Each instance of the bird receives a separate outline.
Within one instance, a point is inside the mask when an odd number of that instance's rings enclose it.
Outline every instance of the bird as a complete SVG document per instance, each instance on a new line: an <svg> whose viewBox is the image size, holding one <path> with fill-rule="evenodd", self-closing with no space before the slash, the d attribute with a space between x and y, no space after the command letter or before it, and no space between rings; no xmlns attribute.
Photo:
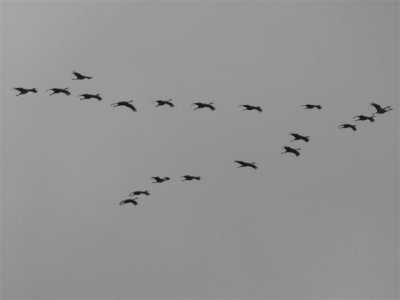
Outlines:
<svg viewBox="0 0 400 300"><path fill-rule="evenodd" d="M201 178L202 177L198 176L184 175L183 177L182 175L183 180L181 181L185 181L200 180Z"/></svg>
<svg viewBox="0 0 400 300"><path fill-rule="evenodd" d="M13 89L17 91L20 93L15 96L17 96L26 94L30 92L35 93L37 93L37 89L35 88L31 88L29 89L20 87L17 87Z"/></svg>
<svg viewBox="0 0 400 300"><path fill-rule="evenodd" d="M82 94L77 97L83 97L79 100L85 100L93 98L98 100L99 101L103 100L101 99L103 98L99 95L101 94L95 94L97 95L91 94Z"/></svg>
<svg viewBox="0 0 400 300"><path fill-rule="evenodd" d="M71 80L81 80L88 79L92 79L93 77L83 75L75 71L73 71L73 73L76 77Z"/></svg>
<svg viewBox="0 0 400 300"><path fill-rule="evenodd" d="M132 199L127 199L120 202L119 205L123 205L126 204L131 203L136 206L138 204L136 200L138 199L137 197Z"/></svg>
<svg viewBox="0 0 400 300"><path fill-rule="evenodd" d="M357 130L356 125L350 124L346 124L348 123L340 125L339 124L339 128L343 129L346 128L350 128L354 131L355 131Z"/></svg>
<svg viewBox="0 0 400 300"><path fill-rule="evenodd" d="M241 105L238 107L244 107L243 111L244 110L256 110L260 112L262 112L262 108L260 106L256 106L248 105L244 104L246 105Z"/></svg>
<svg viewBox="0 0 400 300"><path fill-rule="evenodd" d="M130 193L129 196L134 196L143 195L141 194L149 196L150 194L148 190L143 190L145 191L135 191Z"/></svg>
<svg viewBox="0 0 400 300"><path fill-rule="evenodd" d="M156 176L151 178L154 180L153 183L162 183L162 182L170 180L170 177L162 177L164 178Z"/></svg>
<svg viewBox="0 0 400 300"><path fill-rule="evenodd" d="M50 95L62 93L66 95L71 95L70 90L69 92L69 88L51 88L53 89L49 89L45 91L53 91L51 92L53 93L49 94Z"/></svg>
<svg viewBox="0 0 400 300"><path fill-rule="evenodd" d="M306 142L309 142L310 138L309 136L305 136L295 133L291 133L289 134L293 136L293 138L290 142L298 140L302 140Z"/></svg>
<svg viewBox="0 0 400 300"><path fill-rule="evenodd" d="M167 105L171 107L174 107L174 104L172 102L173 99L168 99L170 100L158 100L151 102L153 103L157 103L156 107Z"/></svg>
<svg viewBox="0 0 400 300"><path fill-rule="evenodd" d="M320 105L307 104L300 106L303 107L305 109L312 109L317 108L318 110L322 109L322 106Z"/></svg>
<svg viewBox="0 0 400 300"><path fill-rule="evenodd" d="M138 110L130 103L134 101L132 100L130 101L121 101L111 104L111 106L116 107L120 106L124 106L129 108L133 111L135 112Z"/></svg>
<svg viewBox="0 0 400 300"><path fill-rule="evenodd" d="M352 118L357 119L354 121L364 121L369 120L370 122L374 122L374 116L369 116L371 117L363 115L359 115Z"/></svg>
<svg viewBox="0 0 400 300"><path fill-rule="evenodd" d="M296 155L297 156L301 155L300 154L299 150L302 150L299 148L294 148L287 146L282 147L286 150L283 152L282 153L282 154L287 153L292 153Z"/></svg>
<svg viewBox="0 0 400 300"><path fill-rule="evenodd" d="M245 167L250 167L254 169L255 169L259 168L255 165L255 162L252 162L252 163L236 160L238 161L234 161L239 164L238 168Z"/></svg>
<svg viewBox="0 0 400 300"><path fill-rule="evenodd" d="M195 110L203 108L209 108L210 110L215 111L215 107L213 106L213 102L208 103L194 102L196 103L192 103L192 105L196 105L197 107L193 109Z"/></svg>
<svg viewBox="0 0 400 300"><path fill-rule="evenodd" d="M377 111L372 114L374 115L379 114L383 114L391 110L393 110L391 106L389 106L383 107L376 103L372 102L369 104L374 107L376 110Z"/></svg>

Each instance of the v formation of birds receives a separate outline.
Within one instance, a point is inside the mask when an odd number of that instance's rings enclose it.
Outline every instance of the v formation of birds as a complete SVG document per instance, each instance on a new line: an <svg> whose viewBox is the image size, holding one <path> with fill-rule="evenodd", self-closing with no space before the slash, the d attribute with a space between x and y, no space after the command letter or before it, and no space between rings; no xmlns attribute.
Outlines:
<svg viewBox="0 0 400 300"><path fill-rule="evenodd" d="M354 122L365 121L374 122L376 115L381 115L393 110L391 106L382 106L376 103L372 102L369 104L377 110L369 116L367 115L358 115L353 118ZM128 198L119 202L119 205L123 205L127 204L138 205L138 201L140 195L149 196L150 192L147 190L137 190L130 193ZM216 108L213 102L195 102L191 104L194 106L193 110L203 109L207 109L214 112ZM69 97L71 93L68 87L63 88L53 88L45 90L50 96L56 94L62 94ZM124 107L128 108L134 112L137 112L137 108L132 104L133 100L121 101L111 104L112 107ZM289 142L301 141L308 143L311 137L297 133L289 133L292 138ZM235 161L239 168L250 168L254 170L258 169L256 162L249 162L238 160ZM16 96L24 95L30 93L38 93L37 88L29 88L17 87L13 89L19 92ZM284 145L282 154L290 153L299 158L301 148L296 148ZM100 94L91 94L85 93L77 96L82 100L88 100L93 99L99 101L103 100ZM174 107L173 99L169 99L167 100L156 100L152 103L156 103L155 107L165 106L170 108ZM248 104L238 106L243 108L243 111L256 111L260 113L263 111L261 107ZM88 80L93 79L93 76L87 76L75 71L73 71L74 78L71 80ZM341 129L350 129L353 131L357 131L357 124L350 122L337 126ZM305 104L300 107L306 110L321 110L323 106L316 104ZM163 177L155 176L151 178L153 183L159 184L171 180L171 177ZM201 176L185 175L180 178L182 178L182 182L191 181L197 181L201 180Z"/></svg>

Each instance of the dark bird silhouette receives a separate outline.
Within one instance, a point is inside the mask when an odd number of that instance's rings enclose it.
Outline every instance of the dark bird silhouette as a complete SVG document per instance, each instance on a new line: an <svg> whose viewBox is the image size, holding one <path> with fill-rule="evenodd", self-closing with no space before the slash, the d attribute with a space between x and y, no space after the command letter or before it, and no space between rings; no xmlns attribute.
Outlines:
<svg viewBox="0 0 400 300"><path fill-rule="evenodd" d="M173 99L168 99L170 100L158 100L151 102L153 103L157 103L156 107L167 105L171 107L174 107L174 104L172 102Z"/></svg>
<svg viewBox="0 0 400 300"><path fill-rule="evenodd" d="M291 133L289 134L293 136L293 138L290 142L298 140L302 140L306 142L309 142L310 138L309 136L305 136L295 133Z"/></svg>
<svg viewBox="0 0 400 300"><path fill-rule="evenodd" d="M120 202L119 205L123 205L126 204L131 203L136 206L138 204L136 200L139 198L134 198L132 199L127 199Z"/></svg>
<svg viewBox="0 0 400 300"><path fill-rule="evenodd" d="M82 74L75 71L73 71L73 73L75 76L76 77L72 79L75 80L81 80L88 79L92 79L93 77L82 75Z"/></svg>
<svg viewBox="0 0 400 300"><path fill-rule="evenodd" d="M379 114L383 114L389 111L393 110L391 106L389 106L383 107L376 103L372 102L369 104L374 107L376 110L377 111L372 114L374 115Z"/></svg>
<svg viewBox="0 0 400 300"><path fill-rule="evenodd" d="M292 153L296 155L297 156L301 155L300 154L299 150L302 150L299 148L294 148L286 146L282 147L286 150L283 152L282 153L282 154L287 153Z"/></svg>
<svg viewBox="0 0 400 300"><path fill-rule="evenodd" d="M198 176L184 175L183 177L182 175L183 180L181 181L185 181L200 180L201 178L202 177Z"/></svg>
<svg viewBox="0 0 400 300"><path fill-rule="evenodd" d="M17 91L20 93L15 96L17 96L26 94L30 92L35 93L37 93L37 89L36 88L32 88L28 89L20 87L15 88L13 89Z"/></svg>
<svg viewBox="0 0 400 300"><path fill-rule="evenodd" d="M213 102L208 103L194 102L196 103L192 103L192 105L196 105L196 108L193 109L195 110L203 108L208 108L213 111L215 111L215 107L213 106Z"/></svg>
<svg viewBox="0 0 400 300"><path fill-rule="evenodd" d="M130 193L129 196L132 196L145 195L149 196L150 194L148 190L143 190L145 191L135 191Z"/></svg>
<svg viewBox="0 0 400 300"><path fill-rule="evenodd" d="M370 122L374 122L374 116L368 117L370 116L361 115L359 115L352 118L357 119L354 121L364 121L369 120Z"/></svg>
<svg viewBox="0 0 400 300"><path fill-rule="evenodd" d="M99 95L101 94L95 94L97 95L91 94L82 94L77 97L83 97L79 100L84 100L91 99L93 98L98 100L99 101L103 100L101 99L103 98Z"/></svg>
<svg viewBox="0 0 400 300"><path fill-rule="evenodd" d="M350 124L341 124L343 125L339 125L339 128L343 129L347 128L351 128L354 132L355 131L357 130L356 125Z"/></svg>
<svg viewBox="0 0 400 300"><path fill-rule="evenodd" d="M238 161L234 161L239 164L238 168L245 167L250 167L254 169L257 169L257 165L256 167L255 162L252 162L252 163L236 160Z"/></svg>
<svg viewBox="0 0 400 300"><path fill-rule="evenodd" d="M69 92L69 88L53 88L51 89L46 90L47 93L47 91L51 91L53 92L48 95L52 95L62 93L66 95L71 95L70 90Z"/></svg>
<svg viewBox="0 0 400 300"><path fill-rule="evenodd" d="M138 110L130 103L134 101L132 100L130 101L121 101L111 104L111 106L116 107L120 106L124 106L129 108L133 111L135 112Z"/></svg>
<svg viewBox="0 0 400 300"><path fill-rule="evenodd" d="M153 183L162 183L162 182L170 180L170 178L168 177L162 177L164 178L156 176L151 178L154 180Z"/></svg>
<svg viewBox="0 0 400 300"><path fill-rule="evenodd" d="M243 111L244 110L256 110L260 112L262 112L262 108L259 106L245 105L241 105L238 107L244 107Z"/></svg>
<svg viewBox="0 0 400 300"><path fill-rule="evenodd" d="M305 109L312 109L317 108L319 110L323 109L322 108L322 106L320 105L307 104L300 106L303 107Z"/></svg>

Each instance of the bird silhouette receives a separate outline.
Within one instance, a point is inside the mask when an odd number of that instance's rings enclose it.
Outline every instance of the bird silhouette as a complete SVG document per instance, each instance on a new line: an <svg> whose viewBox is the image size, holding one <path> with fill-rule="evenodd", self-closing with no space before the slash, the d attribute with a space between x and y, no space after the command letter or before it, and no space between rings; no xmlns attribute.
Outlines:
<svg viewBox="0 0 400 300"><path fill-rule="evenodd" d="M92 79L93 77L82 75L82 74L75 71L73 71L73 73L75 76L76 77L72 79L75 80L81 80L88 79Z"/></svg>
<svg viewBox="0 0 400 300"><path fill-rule="evenodd" d="M162 183L162 182L170 180L170 178L168 177L162 177L164 178L156 176L151 178L154 180L153 183Z"/></svg>
<svg viewBox="0 0 400 300"><path fill-rule="evenodd" d="M168 99L170 100L158 100L151 102L153 103L157 103L156 107L167 105L167 106L174 107L174 104L172 102L173 99Z"/></svg>
<svg viewBox="0 0 400 300"><path fill-rule="evenodd" d="M66 95L71 95L70 90L69 92L69 88L53 88L51 89L46 90L47 93L47 91L51 91L53 92L48 95L52 95L62 93Z"/></svg>
<svg viewBox="0 0 400 300"><path fill-rule="evenodd" d="M374 107L376 110L377 111L372 114L374 115L379 114L383 114L389 111L393 110L391 106L389 106L383 107L376 103L372 102L369 104Z"/></svg>
<svg viewBox="0 0 400 300"><path fill-rule="evenodd" d="M79 100L85 100L94 98L92 99L98 99L96 100L100 101L102 100L102 96L101 98L100 94L82 94L77 97L83 97Z"/></svg>
<svg viewBox="0 0 400 300"><path fill-rule="evenodd" d="M348 123L340 125L339 124L339 128L343 129L347 128L351 128L354 132L355 131L357 130L356 125L350 124L346 124Z"/></svg>
<svg viewBox="0 0 400 300"><path fill-rule="evenodd" d="M139 198L134 198L132 199L127 199L120 202L119 205L122 205L130 203L136 206L138 204L136 200Z"/></svg>
<svg viewBox="0 0 400 300"><path fill-rule="evenodd" d="M301 155L300 154L299 150L302 150L299 148L294 148L287 146L282 147L286 150L283 152L282 153L282 154L287 153L292 153L296 155L297 156Z"/></svg>
<svg viewBox="0 0 400 300"><path fill-rule="evenodd" d="M130 101L121 101L111 104L111 106L116 107L120 106L124 106L129 108L133 111L135 112L138 110L130 103L134 101L132 100Z"/></svg>
<svg viewBox="0 0 400 300"><path fill-rule="evenodd" d="M238 168L245 167L249 167L255 169L257 169L257 165L256 167L255 162L252 162L252 163L236 160L238 161L234 161L239 164Z"/></svg>
<svg viewBox="0 0 400 300"><path fill-rule="evenodd" d="M183 180L181 181L185 181L200 180L201 178L202 177L198 176L184 175L183 177L182 175Z"/></svg>
<svg viewBox="0 0 400 300"><path fill-rule="evenodd" d="M238 107L244 107L243 111L244 110L256 110L260 112L262 112L262 108L260 106L256 106L248 105L244 104L246 105L241 105Z"/></svg>
<svg viewBox="0 0 400 300"><path fill-rule="evenodd" d="M297 133L291 133L289 134L293 136L293 139L289 142L292 142L298 140L302 140L306 142L309 142L310 138L309 140L310 137L308 136L304 136Z"/></svg>
<svg viewBox="0 0 400 300"><path fill-rule="evenodd" d="M371 117L363 115L359 115L352 118L357 119L354 121L364 121L369 120L370 122L374 122L374 116L369 116Z"/></svg>
<svg viewBox="0 0 400 300"><path fill-rule="evenodd" d="M323 109L322 108L322 106L320 105L307 104L300 106L303 107L305 109L312 109L317 108L319 110Z"/></svg>
<svg viewBox="0 0 400 300"><path fill-rule="evenodd" d="M143 190L145 191L135 191L130 193L129 196L132 196L145 195L149 196L150 194L148 190Z"/></svg>
<svg viewBox="0 0 400 300"><path fill-rule="evenodd" d="M192 103L192 105L196 105L197 106L193 109L195 110L204 108L208 108L213 111L215 111L215 107L213 106L213 102L208 103L194 102L196 103Z"/></svg>
<svg viewBox="0 0 400 300"><path fill-rule="evenodd" d="M30 92L35 93L37 93L37 89L35 88L31 88L29 89L20 87L17 87L13 89L17 91L20 93L15 96L18 96L26 94Z"/></svg>

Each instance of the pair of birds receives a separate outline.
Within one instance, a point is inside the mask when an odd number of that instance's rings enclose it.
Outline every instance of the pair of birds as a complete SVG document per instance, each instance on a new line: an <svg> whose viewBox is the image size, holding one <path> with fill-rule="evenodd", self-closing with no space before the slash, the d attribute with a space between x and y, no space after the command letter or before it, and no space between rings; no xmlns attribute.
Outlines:
<svg viewBox="0 0 400 300"><path fill-rule="evenodd" d="M391 106L382 107L382 106L374 102L371 102L370 105L374 107L376 110L371 116L361 115L359 115L352 118L355 119L355 122L360 121L370 121L371 123L375 121L374 119L377 114L383 114L389 111L393 110ZM357 126L354 124L347 123L339 125L339 128L344 129L349 128L355 131L357 130Z"/></svg>
<svg viewBox="0 0 400 300"><path fill-rule="evenodd" d="M305 142L309 142L310 141L310 137L309 136L305 136L297 133L290 133L290 134L293 138L290 142L301 140ZM295 148L288 146L284 146L283 149L286 151L282 152L282 154L287 153L292 153L297 156L299 156L301 148Z"/></svg>

